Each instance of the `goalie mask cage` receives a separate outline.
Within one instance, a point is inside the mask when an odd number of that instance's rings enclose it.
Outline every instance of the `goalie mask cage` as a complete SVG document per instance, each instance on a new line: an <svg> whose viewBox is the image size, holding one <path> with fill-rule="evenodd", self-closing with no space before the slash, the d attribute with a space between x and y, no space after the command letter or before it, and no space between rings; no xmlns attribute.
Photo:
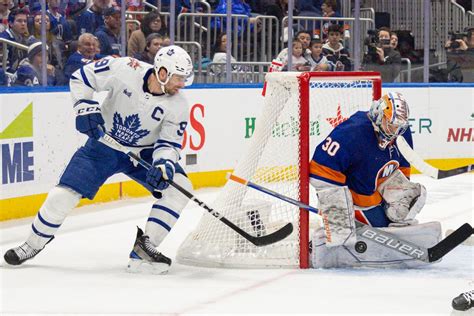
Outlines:
<svg viewBox="0 0 474 316"><path fill-rule="evenodd" d="M233 174L305 203L310 203L309 165L314 149L329 133L333 128L358 110L367 111L373 101L381 98L381 83L380 74L373 72L308 72L304 73L282 72L274 72L266 75L267 87L262 113L256 119L254 133L245 153L234 170ZM177 259L179 263L192 265L213 267L258 268L280 267L287 268L309 268L309 215L307 211L253 189L229 180L219 194L212 207L250 234L260 236L271 233L289 222L293 223L294 229L293 233L282 241L263 247L257 247L211 216L205 213L194 232L189 234L178 250Z"/></svg>

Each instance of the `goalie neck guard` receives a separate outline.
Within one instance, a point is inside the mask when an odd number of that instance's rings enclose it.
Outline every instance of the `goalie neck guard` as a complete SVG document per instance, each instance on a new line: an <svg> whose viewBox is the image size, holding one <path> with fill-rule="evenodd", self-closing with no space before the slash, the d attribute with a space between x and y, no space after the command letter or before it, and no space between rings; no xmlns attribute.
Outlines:
<svg viewBox="0 0 474 316"><path fill-rule="evenodd" d="M409 109L408 104L402 94L398 93L387 93L380 98L379 100L374 102L371 107L368 114L371 121L378 136L379 142L379 147L383 149L393 142L398 136L403 134L407 129L409 125L408 119L409 117Z"/></svg>

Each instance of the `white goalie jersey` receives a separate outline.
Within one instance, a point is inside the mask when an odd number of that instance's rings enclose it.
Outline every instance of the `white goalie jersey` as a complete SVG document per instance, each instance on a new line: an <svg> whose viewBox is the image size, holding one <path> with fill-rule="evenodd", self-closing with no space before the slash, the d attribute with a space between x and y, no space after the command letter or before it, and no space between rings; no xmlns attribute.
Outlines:
<svg viewBox="0 0 474 316"><path fill-rule="evenodd" d="M169 159L175 162L179 161L183 135L188 122L189 112L189 106L187 101L181 94L171 95L165 94L157 95L149 92L147 83L149 76L154 75L153 66L129 57L119 58L108 57L84 66L73 74L70 81L70 86L74 107L82 103L95 104L100 107L105 124L106 133L110 135L122 144L139 150L145 148L156 148L153 155L154 161L160 158ZM107 95L101 105L94 97L94 92L100 92L107 91Z"/></svg>

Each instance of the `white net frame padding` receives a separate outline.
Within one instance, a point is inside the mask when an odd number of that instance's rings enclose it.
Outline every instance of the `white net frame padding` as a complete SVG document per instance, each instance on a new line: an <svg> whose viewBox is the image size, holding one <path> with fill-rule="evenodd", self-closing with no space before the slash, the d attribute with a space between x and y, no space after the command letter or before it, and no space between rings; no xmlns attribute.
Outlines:
<svg viewBox="0 0 474 316"><path fill-rule="evenodd" d="M358 110L368 110L373 100L380 98L381 82L379 73L370 72L316 72L306 73L278 72L266 74L267 85L264 106L261 114L256 120L256 127L249 146L234 170L233 174L305 203L310 203L309 164L314 149L329 133L333 127ZM257 236L269 234L289 222L293 223L294 229L293 233L282 241L263 247L256 247L231 229L209 214L204 214L196 229L189 234L178 250L177 259L179 263L197 266L237 268L309 268L308 258L309 220L308 212L281 200L229 180L211 205L221 214L250 234Z"/></svg>

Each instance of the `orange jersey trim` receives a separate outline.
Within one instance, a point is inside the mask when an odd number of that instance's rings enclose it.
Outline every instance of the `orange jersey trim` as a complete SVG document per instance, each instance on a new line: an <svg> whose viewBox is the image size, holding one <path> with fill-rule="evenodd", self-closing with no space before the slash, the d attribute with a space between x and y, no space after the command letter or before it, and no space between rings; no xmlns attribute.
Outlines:
<svg viewBox="0 0 474 316"><path fill-rule="evenodd" d="M411 172L411 168L409 167L399 167L400 170L409 180Z"/></svg>
<svg viewBox="0 0 474 316"><path fill-rule="evenodd" d="M346 182L346 176L340 172L328 167L319 164L312 160L310 163L310 174L316 175L320 177L325 178L338 183L343 184Z"/></svg>
<svg viewBox="0 0 474 316"><path fill-rule="evenodd" d="M367 195L359 194L355 192L351 190L350 189L353 200L353 203L358 206L365 207L369 207L377 205L381 203L382 201L382 197L379 192L375 192L371 195Z"/></svg>

